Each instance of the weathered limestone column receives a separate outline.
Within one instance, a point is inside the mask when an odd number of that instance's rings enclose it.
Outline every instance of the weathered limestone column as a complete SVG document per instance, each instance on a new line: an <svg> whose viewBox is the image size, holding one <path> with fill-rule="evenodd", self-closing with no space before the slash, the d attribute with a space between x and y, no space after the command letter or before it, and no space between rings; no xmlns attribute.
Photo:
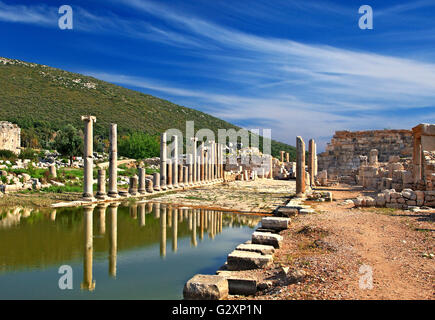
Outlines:
<svg viewBox="0 0 435 320"><path fill-rule="evenodd" d="M146 188L145 181L146 177L146 172L145 168L142 168L142 167L138 169L138 177L139 181L138 192L141 194L145 194L146 192Z"/></svg>
<svg viewBox="0 0 435 320"><path fill-rule="evenodd" d="M172 171L173 167L171 158L166 160L167 168L167 178L166 187L167 189L171 189L173 188L172 183Z"/></svg>
<svg viewBox="0 0 435 320"><path fill-rule="evenodd" d="M201 142L200 161L200 179L201 183L204 183L205 177L205 157L204 142Z"/></svg>
<svg viewBox="0 0 435 320"><path fill-rule="evenodd" d="M305 195L306 188L306 184L305 177L306 179L305 170L305 144L302 138L303 137L298 136L296 139L297 154L296 169L296 194L299 198Z"/></svg>
<svg viewBox="0 0 435 320"><path fill-rule="evenodd" d="M117 169L117 160L118 156L117 147L117 124L112 123L110 127L109 138L110 142L109 159L109 184L108 197L115 198L119 197L117 185L117 176L118 178Z"/></svg>
<svg viewBox="0 0 435 320"><path fill-rule="evenodd" d="M204 173L204 179L205 183L208 183L209 179L209 149L205 150L205 157L204 155L205 160L203 161L205 161L204 168L205 166Z"/></svg>
<svg viewBox="0 0 435 320"><path fill-rule="evenodd" d="M160 183L162 191L167 189L166 184L167 186L167 137L166 132L161 135L160 156Z"/></svg>
<svg viewBox="0 0 435 320"><path fill-rule="evenodd" d="M179 163L178 166L178 179L179 187L183 187L185 186L184 184L183 169L184 167L182 163Z"/></svg>
<svg viewBox="0 0 435 320"><path fill-rule="evenodd" d="M188 183L189 185L193 185L194 179L194 169L193 160L193 156L194 155L190 154L188 156Z"/></svg>
<svg viewBox="0 0 435 320"><path fill-rule="evenodd" d="M154 181L150 179L146 179L145 182L146 188L146 192L151 193L155 192L154 191L153 182Z"/></svg>
<svg viewBox="0 0 435 320"><path fill-rule="evenodd" d="M93 281L93 214L94 206L83 207L84 213L84 235L85 239L84 244L84 249L83 272L83 281L81 284L81 289L92 291L95 289L95 281Z"/></svg>
<svg viewBox="0 0 435 320"><path fill-rule="evenodd" d="M372 165L376 165L378 162L378 153L379 153L377 149L372 149L371 151L370 149L369 158L369 164Z"/></svg>
<svg viewBox="0 0 435 320"><path fill-rule="evenodd" d="M161 190L160 185L160 173L156 172L153 174L154 190L155 191L159 191Z"/></svg>
<svg viewBox="0 0 435 320"><path fill-rule="evenodd" d="M106 199L107 196L106 191L106 170L104 169L100 169L98 170L97 187L97 191L96 198L102 200Z"/></svg>
<svg viewBox="0 0 435 320"><path fill-rule="evenodd" d="M196 184L198 180L197 171L197 165L198 167L197 158L197 143L198 139L195 137L196 138L192 138L193 142L193 151L192 158L193 156L193 161L192 165L193 165L192 171L193 169L193 174L192 178L193 180L193 184Z"/></svg>
<svg viewBox="0 0 435 320"><path fill-rule="evenodd" d="M421 141L421 137L418 138L414 137L413 146L413 161L414 173L413 171L414 179L414 183L418 183L422 178L422 152Z"/></svg>
<svg viewBox="0 0 435 320"><path fill-rule="evenodd" d="M93 123L96 122L96 117L92 116L82 116L81 119L85 124L84 133L84 182L83 199L89 201L94 201L93 192Z"/></svg>
<svg viewBox="0 0 435 320"><path fill-rule="evenodd" d="M189 185L189 173L188 168L187 166L183 166L182 168L183 178L183 186L186 187Z"/></svg>
<svg viewBox="0 0 435 320"><path fill-rule="evenodd" d="M315 182L314 181L315 173L314 175L315 161L315 143L313 139L310 139L309 142L309 153L308 166L308 170L310 177L309 185L312 187L314 187Z"/></svg>
<svg viewBox="0 0 435 320"><path fill-rule="evenodd" d="M317 177L318 171L318 163L317 150L317 146L315 142L314 145L314 152L313 150L314 154L314 177Z"/></svg>
<svg viewBox="0 0 435 320"><path fill-rule="evenodd" d="M288 152L286 154L286 162L290 162L290 156Z"/></svg>
<svg viewBox="0 0 435 320"><path fill-rule="evenodd" d="M172 171L173 177L173 183L172 183L174 188L178 188L179 187L178 184L178 136L174 135L173 135L173 144L174 148L173 149L173 160L172 158L173 164L173 173Z"/></svg>
<svg viewBox="0 0 435 320"><path fill-rule="evenodd" d="M57 178L57 173L56 166L57 165L53 164L49 166L49 173L52 178Z"/></svg>
<svg viewBox="0 0 435 320"><path fill-rule="evenodd" d="M270 170L269 173L269 179L273 179L274 178L273 175L273 156L271 155L270 154L269 159Z"/></svg>
<svg viewBox="0 0 435 320"><path fill-rule="evenodd" d="M197 160L196 163L197 161L196 170L196 175L197 179L196 184L200 184L201 182L201 157L199 156L197 156Z"/></svg>
<svg viewBox="0 0 435 320"><path fill-rule="evenodd" d="M115 202L110 204L109 209L109 221L110 225L109 234L109 276L116 277L117 254L117 216L119 203Z"/></svg>
<svg viewBox="0 0 435 320"><path fill-rule="evenodd" d="M284 154L285 152L284 151L280 151L280 156L281 162L284 162Z"/></svg>
<svg viewBox="0 0 435 320"><path fill-rule="evenodd" d="M128 193L133 196L137 195L138 191L138 176L136 175L131 177L130 178L130 183Z"/></svg>

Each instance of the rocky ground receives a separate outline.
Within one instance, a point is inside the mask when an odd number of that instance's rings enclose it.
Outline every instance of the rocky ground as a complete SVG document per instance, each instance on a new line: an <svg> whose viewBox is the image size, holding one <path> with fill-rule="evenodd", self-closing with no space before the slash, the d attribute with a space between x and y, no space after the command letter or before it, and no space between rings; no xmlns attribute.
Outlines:
<svg viewBox="0 0 435 320"><path fill-rule="evenodd" d="M175 193L168 193L155 197L155 201L170 203L181 203L187 206L193 206L212 207L248 213L271 213L277 206L282 205L287 201L289 197L295 193L295 185L294 181L282 180L258 179L255 181L234 181L234 182L201 187L184 191L180 191Z"/></svg>
<svg viewBox="0 0 435 320"><path fill-rule="evenodd" d="M333 202L311 202L317 213L293 218L291 228L280 233L284 238L284 246L276 252L273 266L264 270L249 271L249 276L256 276L264 290L247 299L405 299L435 299L434 278L435 274L434 221L429 219L429 214L382 208L354 208L352 203L344 201L363 194L361 189L339 188L331 188L335 199ZM235 299L246 299L236 295ZM373 280L371 287L370 276Z"/></svg>

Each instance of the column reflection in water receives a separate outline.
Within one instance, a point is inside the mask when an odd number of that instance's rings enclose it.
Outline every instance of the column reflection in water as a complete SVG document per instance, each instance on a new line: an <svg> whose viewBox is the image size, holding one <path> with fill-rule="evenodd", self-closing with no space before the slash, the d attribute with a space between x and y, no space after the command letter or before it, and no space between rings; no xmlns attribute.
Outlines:
<svg viewBox="0 0 435 320"><path fill-rule="evenodd" d="M144 203L140 203L138 204L139 214L139 223L140 227L144 227L146 224L146 216L145 218L146 212L146 204Z"/></svg>
<svg viewBox="0 0 435 320"><path fill-rule="evenodd" d="M131 204L130 207L130 215L133 219L137 219L137 204Z"/></svg>
<svg viewBox="0 0 435 320"><path fill-rule="evenodd" d="M193 217L192 210L190 209L188 209L188 223L189 231L192 231L192 215Z"/></svg>
<svg viewBox="0 0 435 320"><path fill-rule="evenodd" d="M203 240L204 234L204 229L205 217L205 213L203 209L200 209L200 240Z"/></svg>
<svg viewBox="0 0 435 320"><path fill-rule="evenodd" d="M154 206L154 216L157 220L158 219L160 218L161 204L159 203L155 203Z"/></svg>
<svg viewBox="0 0 435 320"><path fill-rule="evenodd" d="M196 227L197 221L196 216L196 209L192 209L190 212L189 221L192 220L192 227L191 240L191 244L195 247L197 246L196 231L197 225Z"/></svg>
<svg viewBox="0 0 435 320"><path fill-rule="evenodd" d="M106 230L106 220L105 222L106 215L106 211L107 205L105 204L101 204L97 206L97 210L99 222L99 233L100 235L104 235Z"/></svg>
<svg viewBox="0 0 435 320"><path fill-rule="evenodd" d="M166 206L162 206L160 214L160 255L163 257L167 256L166 255Z"/></svg>
<svg viewBox="0 0 435 320"><path fill-rule="evenodd" d="M109 207L109 228L110 226L109 233L109 275L112 277L116 277L117 267L117 216L119 203L111 203Z"/></svg>
<svg viewBox="0 0 435 320"><path fill-rule="evenodd" d="M174 207L172 214L172 220L173 218L172 227L172 251L175 252L177 251L178 243L177 244L178 230L178 213L179 209L175 208Z"/></svg>
<svg viewBox="0 0 435 320"><path fill-rule="evenodd" d="M83 281L81 284L81 289L87 290L91 291L95 289L95 281L93 281L93 269L92 271L93 265L93 212L94 206L88 206L83 208L84 214L84 253L83 276Z"/></svg>
<svg viewBox="0 0 435 320"><path fill-rule="evenodd" d="M172 206L168 206L167 215L167 224L170 229L172 226L172 216L173 210Z"/></svg>
<svg viewBox="0 0 435 320"><path fill-rule="evenodd" d="M55 208L50 214L50 219L51 221L55 221L56 219L56 215L57 211Z"/></svg>

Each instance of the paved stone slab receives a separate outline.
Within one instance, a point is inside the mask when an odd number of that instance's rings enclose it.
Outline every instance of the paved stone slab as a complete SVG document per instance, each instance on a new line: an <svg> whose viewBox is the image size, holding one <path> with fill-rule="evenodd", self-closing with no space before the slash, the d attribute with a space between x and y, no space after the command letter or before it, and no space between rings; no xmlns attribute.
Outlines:
<svg viewBox="0 0 435 320"><path fill-rule="evenodd" d="M274 247L270 245L252 244L241 244L235 248L237 249L235 250L243 251L247 251L260 253L264 255L270 255L274 253L275 249Z"/></svg>
<svg viewBox="0 0 435 320"><path fill-rule="evenodd" d="M283 237L277 234L267 233L258 232L254 232L252 235L252 243L255 244L271 245L275 248L279 248L281 245L283 238Z"/></svg>
<svg viewBox="0 0 435 320"><path fill-rule="evenodd" d="M227 298L229 291L228 282L226 278L221 276L215 275L205 275L197 274L186 283L183 290L183 295L184 299L191 300L219 300Z"/></svg>
<svg viewBox="0 0 435 320"><path fill-rule="evenodd" d="M273 259L272 255L262 255L261 253L235 250L229 254L227 260L228 266L228 270L232 271L235 270L246 270L257 269L267 267L271 262L272 264Z"/></svg>
<svg viewBox="0 0 435 320"><path fill-rule="evenodd" d="M261 221L262 227L263 228L267 229L280 230L288 229L290 225L291 220L290 218L280 217L263 217Z"/></svg>

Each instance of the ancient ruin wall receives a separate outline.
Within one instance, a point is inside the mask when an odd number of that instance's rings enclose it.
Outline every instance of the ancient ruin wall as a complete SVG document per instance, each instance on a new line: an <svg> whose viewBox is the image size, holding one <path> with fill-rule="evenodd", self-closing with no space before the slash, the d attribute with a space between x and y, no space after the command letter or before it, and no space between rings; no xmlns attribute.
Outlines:
<svg viewBox="0 0 435 320"><path fill-rule="evenodd" d="M328 170L328 176L332 178L346 176L352 181L356 176L361 163L360 156L369 156L370 150L377 149L379 153L377 158L381 162L388 162L390 156L412 157L413 143L412 131L408 130L374 130L372 131L359 131L355 132L345 131L337 131L323 153L319 154L318 159L318 163L319 171L324 170Z"/></svg>
<svg viewBox="0 0 435 320"><path fill-rule="evenodd" d="M0 150L9 150L13 152L18 154L20 150L21 138L21 132L20 128L16 125L9 122L4 121L0 121Z"/></svg>

